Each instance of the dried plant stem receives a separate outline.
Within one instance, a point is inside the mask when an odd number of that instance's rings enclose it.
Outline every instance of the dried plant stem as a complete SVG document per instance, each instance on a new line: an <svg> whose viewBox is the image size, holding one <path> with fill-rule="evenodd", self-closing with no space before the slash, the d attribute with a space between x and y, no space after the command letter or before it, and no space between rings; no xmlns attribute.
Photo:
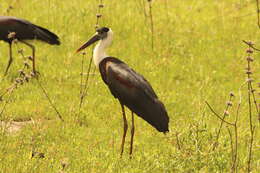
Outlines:
<svg viewBox="0 0 260 173"><path fill-rule="evenodd" d="M238 130L237 125L239 113L240 108L242 101L242 97L241 90L242 86L246 83L244 83L240 86L239 91L239 101L236 112L236 116L234 125L235 137L234 157L233 162L231 169L231 172L237 172L237 164L238 152L237 148L238 150Z"/></svg>
<svg viewBox="0 0 260 173"><path fill-rule="evenodd" d="M251 74L251 70L250 61L251 63L250 55L250 53L251 55L250 50L248 50L249 54L248 52L247 65L247 74L248 90L248 108L249 118L250 134L250 138L249 149L248 160L248 164L247 171L250 172L251 172L252 153L252 150L254 138L254 131L255 127L253 126L252 117L252 105L251 101L252 85Z"/></svg>
<svg viewBox="0 0 260 173"><path fill-rule="evenodd" d="M2 100L2 99L5 95L9 93L9 94L13 92L13 90L18 86L16 85L18 84L14 83L9 87L0 95L0 99Z"/></svg>
<svg viewBox="0 0 260 173"><path fill-rule="evenodd" d="M80 83L80 97L82 95L83 89L83 80L84 66L84 57L85 53L82 54L81 68L81 72L80 76L81 74Z"/></svg>
<svg viewBox="0 0 260 173"><path fill-rule="evenodd" d="M232 172L238 172L236 171L237 169L237 164L238 152L237 148L238 150L238 135L237 124L237 120L234 125L235 135L235 141L234 154L233 152L234 156L234 157L232 165Z"/></svg>
<svg viewBox="0 0 260 173"><path fill-rule="evenodd" d="M253 134L254 136L255 126L252 127L252 128L250 140L249 147L248 162L247 172L250 173L251 172L251 168L252 156L252 151L254 138Z"/></svg>
<svg viewBox="0 0 260 173"><path fill-rule="evenodd" d="M249 113L249 120L250 120L249 122L250 128L251 133L253 129L252 120L252 112L251 97L251 93L250 82L248 82L248 99Z"/></svg>
<svg viewBox="0 0 260 173"><path fill-rule="evenodd" d="M257 104L257 101L255 96L253 86L252 88L252 84L250 81L250 88L252 96L253 101L258 115L258 120L260 124L260 115L259 108Z"/></svg>
<svg viewBox="0 0 260 173"><path fill-rule="evenodd" d="M87 75L86 79L84 83L84 89L83 86L83 76L84 64L84 60L85 56L84 58L85 53L83 53L81 68L81 82L80 95L79 112L80 115L81 110L84 100L85 96L87 95L87 91L89 87L88 88L89 76L90 72L93 59L91 58L90 57L89 67L88 65ZM95 30L99 27L99 23L102 16L101 11L102 8L104 8L104 5L102 0L99 0L99 2L97 10L96 19Z"/></svg>
<svg viewBox="0 0 260 173"><path fill-rule="evenodd" d="M47 93L47 92L43 87L37 77L36 80L39 86L43 92L50 104L57 114L60 120L63 121L64 121L64 120L59 112L55 106L52 102L50 98Z"/></svg>
<svg viewBox="0 0 260 173"><path fill-rule="evenodd" d="M218 118L223 122L230 126L234 127L235 139L234 143L233 140L231 129L227 128L229 133L231 146L231 153L232 163L231 172L236 172L237 166L238 150L237 151L238 147L238 137L237 124L239 111L241 103L241 99L240 97L240 101L238 105L237 110L236 118L234 123L229 122L225 120L217 113L216 113L207 101L206 102L207 105L213 113Z"/></svg>
<svg viewBox="0 0 260 173"><path fill-rule="evenodd" d="M179 135L177 131L175 135L176 137L177 147L180 151L181 150L181 146L179 140Z"/></svg>
<svg viewBox="0 0 260 173"><path fill-rule="evenodd" d="M226 124L234 126L234 124L227 121L223 118L217 113L214 111L214 110L206 100L205 102L210 109L213 113L215 115L223 122L227 123Z"/></svg>
<svg viewBox="0 0 260 173"><path fill-rule="evenodd" d="M29 68L29 65L25 60L24 64L23 68L20 70L19 71L19 75L11 85L12 86L10 86L6 89L5 90L0 96L0 101L2 101L4 96L8 94L9 94L8 98L5 103L0 113L0 117L2 115L6 107L6 106L10 99L11 95L15 89L17 89L20 84L21 86L24 82L28 82L31 77L32 76L27 74L23 71L27 68ZM21 56L25 59L25 57L23 53L23 50L21 49L19 49L18 54L23 55ZM17 42L19 41L15 39L13 42L17 47L18 48L19 48Z"/></svg>
<svg viewBox="0 0 260 173"><path fill-rule="evenodd" d="M81 72L80 87L80 97L79 112L80 112L82 104L83 104L84 94L85 90L84 92L83 85L83 80L84 66L85 53L82 54L81 68Z"/></svg>
<svg viewBox="0 0 260 173"><path fill-rule="evenodd" d="M85 96L87 95L88 84L89 78L90 74L89 76L90 73L92 62L93 61L91 57L89 63L87 74L87 75L86 79L84 83L84 88L82 90L80 97L79 112L80 113L81 108L83 104ZM83 73L82 74L83 76Z"/></svg>
<svg viewBox="0 0 260 173"><path fill-rule="evenodd" d="M260 51L260 49L254 47L252 43L250 42L248 42L244 40L241 40L251 48L257 51Z"/></svg>
<svg viewBox="0 0 260 173"><path fill-rule="evenodd" d="M10 99L10 94L7 100L6 100L1 111L0 112L0 117L2 117L2 115Z"/></svg>
<svg viewBox="0 0 260 173"><path fill-rule="evenodd" d="M242 41L249 46L249 48L247 52L248 54L247 60L248 64L247 70L248 80L247 78L248 86L248 92L251 92L254 104L258 115L258 120L260 124L260 109L259 111L260 104L258 107L257 102L254 91L256 90L253 89L251 77L250 75L252 74L251 69L250 63L253 61L253 57L252 59L250 55L251 53L252 55L254 49L255 50L258 51L260 51L260 49L258 49L254 47L252 42L243 40ZM249 49L252 48L253 50L251 50ZM251 126L250 129L252 129ZM251 100L249 101L251 102ZM251 105L251 103L249 104Z"/></svg>
<svg viewBox="0 0 260 173"><path fill-rule="evenodd" d="M217 134L215 144L213 146L213 152L216 148L218 143L218 141L220 134L223 124L225 121L224 121L227 115L228 110L230 106L228 105L230 104L227 104L222 117L221 120L222 120L219 128ZM231 95L230 94L229 101L230 103L231 101L233 96Z"/></svg>
<svg viewBox="0 0 260 173"><path fill-rule="evenodd" d="M102 0L99 0L98 8L96 16L96 22L95 29L99 28L99 20L100 20L102 16L101 11L102 8L104 7L103 2Z"/></svg>
<svg viewBox="0 0 260 173"><path fill-rule="evenodd" d="M234 146L233 141L232 133L229 127L227 127L227 128L229 135L230 139L231 153L232 163L234 163L234 149L233 144Z"/></svg>
<svg viewBox="0 0 260 173"><path fill-rule="evenodd" d="M151 35L152 33L151 38L151 42L152 50L154 50L154 24L153 20L152 7L152 0L148 0L149 6L149 11L150 25Z"/></svg>
<svg viewBox="0 0 260 173"><path fill-rule="evenodd" d="M257 12L257 23L259 30L260 28L260 20L259 11L260 13L259 6L259 2L260 1L256 0Z"/></svg>

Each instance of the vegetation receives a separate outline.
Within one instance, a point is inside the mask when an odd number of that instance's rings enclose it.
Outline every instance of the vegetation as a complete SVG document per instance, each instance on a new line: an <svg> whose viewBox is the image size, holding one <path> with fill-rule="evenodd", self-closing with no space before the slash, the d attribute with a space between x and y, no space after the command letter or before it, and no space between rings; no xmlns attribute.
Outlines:
<svg viewBox="0 0 260 173"><path fill-rule="evenodd" d="M0 102L0 121L33 121L16 133L8 132L3 124L0 129L0 172L45 172L127 172L257 172L260 168L260 139L258 114L251 94L251 128L250 126L247 79L248 75L244 72L247 66L248 46L241 40L254 41L256 47L260 47L259 37L260 33L257 23L256 1L227 0L223 1L184 0L156 0L149 2L145 0L103 0L104 8L98 10L99 0L48 0L43 1L27 0L8 0L0 3L1 15L8 15L26 19L38 25L45 27L58 34L62 42L61 46L52 46L35 41L36 51L36 67L40 73L39 80L31 79L5 95ZM93 34L97 20L96 13L103 14L98 22L100 26L109 26L116 34L108 54L119 58L145 76L166 106L170 119L170 132L166 135L159 133L140 118L136 118L136 133L134 141L134 154L131 160L128 155L129 143L126 143L126 151L120 159L120 147L123 125L120 106L103 83L98 71L91 68L87 93L79 112L82 65L82 58L84 62L83 79L87 79L87 68L92 55L91 48L87 49L85 55L75 54L75 50ZM22 68L24 59L18 51L22 49L25 56L30 56L31 50L18 42L14 49L14 61L7 76L3 76L8 58L8 44L0 42L0 95L13 84L19 75L18 70ZM254 79L252 86L255 90L255 97L259 105L259 98L260 60L260 53L256 51L249 55L254 58L251 67L250 79ZM234 124L237 116L236 133L233 126L224 122L216 144L216 137L221 123L221 119L231 92L233 96L224 120ZM64 122L59 119L57 114L48 100L41 87L45 89L53 104L61 114ZM130 130L126 140L130 142ZM131 113L127 111L129 121ZM221 117L216 116L213 111Z"/></svg>

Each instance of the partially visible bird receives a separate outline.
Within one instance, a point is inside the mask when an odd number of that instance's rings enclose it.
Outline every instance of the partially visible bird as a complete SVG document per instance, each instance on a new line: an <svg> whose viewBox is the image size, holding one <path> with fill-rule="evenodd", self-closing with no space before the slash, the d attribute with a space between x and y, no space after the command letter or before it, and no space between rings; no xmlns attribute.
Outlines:
<svg viewBox="0 0 260 173"><path fill-rule="evenodd" d="M159 131L165 133L169 131L168 127L169 119L167 112L164 105L158 98L148 81L141 75L137 73L126 64L120 60L114 57L111 57L106 54L105 49L111 44L113 37L113 33L111 29L106 27L98 28L95 35L88 41L80 47L77 51L78 52L84 49L98 40L100 42L95 46L93 56L94 63L99 69L102 78L104 82L108 87L112 95L117 99L118 99L121 105L124 125L124 128L121 146L121 155L123 154L124 148L125 139L128 126L126 117L125 112L124 106L126 106L131 110L132 114L132 127L131 132L130 153L130 157L133 149L133 140L135 127L134 126L134 113L143 119Z"/></svg>
<svg viewBox="0 0 260 173"><path fill-rule="evenodd" d="M16 17L6 16L0 16L0 40L2 40L8 43L9 43L9 60L5 71L5 75L6 75L11 64L13 59L12 54L12 43L14 39L16 39L20 42L23 43L28 46L32 49L33 72L36 73L35 64L35 47L31 44L25 41L26 40L34 40L34 39L42 41L52 45L60 45L60 42L58 36L50 31L40 26L38 26L26 20L17 18Z"/></svg>

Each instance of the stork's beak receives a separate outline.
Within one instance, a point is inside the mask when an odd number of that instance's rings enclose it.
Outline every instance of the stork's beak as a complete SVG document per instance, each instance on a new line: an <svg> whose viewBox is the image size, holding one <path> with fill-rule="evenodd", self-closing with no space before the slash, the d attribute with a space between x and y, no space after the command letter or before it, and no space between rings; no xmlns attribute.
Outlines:
<svg viewBox="0 0 260 173"><path fill-rule="evenodd" d="M77 49L76 53L77 53L82 50L89 46L97 41L101 39L100 35L97 34L99 33L96 34L91 38L84 44L79 48Z"/></svg>

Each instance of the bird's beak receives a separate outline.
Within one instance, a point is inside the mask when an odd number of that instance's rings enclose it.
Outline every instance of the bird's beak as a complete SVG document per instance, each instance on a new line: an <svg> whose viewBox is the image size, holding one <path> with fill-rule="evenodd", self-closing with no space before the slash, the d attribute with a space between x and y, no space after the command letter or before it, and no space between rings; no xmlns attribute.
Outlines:
<svg viewBox="0 0 260 173"><path fill-rule="evenodd" d="M97 34L96 34L91 38L79 48L77 49L76 53L77 53L82 50L89 46L97 41L101 39L101 37Z"/></svg>

